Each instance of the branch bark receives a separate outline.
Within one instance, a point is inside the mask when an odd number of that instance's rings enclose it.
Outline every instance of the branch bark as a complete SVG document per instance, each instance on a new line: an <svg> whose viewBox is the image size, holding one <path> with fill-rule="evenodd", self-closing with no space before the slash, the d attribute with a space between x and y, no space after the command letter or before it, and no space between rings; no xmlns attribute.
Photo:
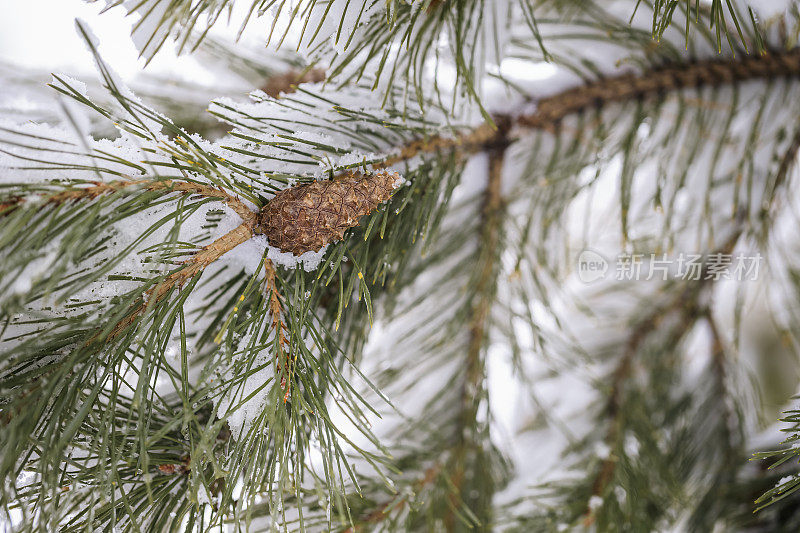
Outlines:
<svg viewBox="0 0 800 533"><path fill-rule="evenodd" d="M485 190L481 216L481 233L479 243L479 263L477 267L477 278L474 288L474 297L469 318L469 337L465 361L465 374L460 393L460 410L456 427L455 443L444 474L449 475L452 486L449 509L443 522L448 532L456 531L459 519L456 510L465 503L465 474L468 467L469 454L484 454L486 443L480 438L478 416L481 402L485 400L485 367L484 348L488 332L492 304L494 300L498 271L498 259L501 249L501 230L505 203L501 195L502 175L505 151L507 146L505 136L508 130L507 124L502 124L498 131L500 138L499 144L489 150L488 182ZM478 509L471 505L471 511L481 519L488 519L488 509ZM481 491L492 491L491 487L481 487Z"/></svg>
<svg viewBox="0 0 800 533"><path fill-rule="evenodd" d="M487 123L456 137L435 136L414 141L401 148L398 153L375 166L381 169L405 161L425 153L454 151L463 156L487 150L504 141L505 134L500 132L500 122L507 123L515 130L529 129L555 131L559 123L568 116L591 109L638 99L644 99L668 92L699 87L714 87L757 79L800 78L800 47L787 51L779 51L757 56L738 56L734 58L701 60L693 63L668 65L641 73L630 73L600 79L592 83L564 91L553 96L536 100L536 110L530 114L496 117L498 129Z"/></svg>
<svg viewBox="0 0 800 533"><path fill-rule="evenodd" d="M239 198L223 190L210 185L193 182L173 180L128 179L109 182L94 181L91 186L74 188L55 193L43 193L39 195L39 205L52 205L83 200L89 200L129 188L141 187L147 190L166 190L188 194L195 194L210 198L218 198L225 203L245 221L253 220L256 214ZM5 215L24 204L28 201L26 197L20 196L0 203L0 216Z"/></svg>
<svg viewBox="0 0 800 533"><path fill-rule="evenodd" d="M278 98L285 94L290 94L296 91L298 85L302 83L312 83L321 82L326 79L326 72L320 68L312 68L304 70L296 69L291 69L283 73L269 77L261 89L265 93L271 97Z"/></svg>
<svg viewBox="0 0 800 533"><path fill-rule="evenodd" d="M284 370L281 379L281 386L285 391L283 400L285 404L290 398L294 359L290 355L287 350L287 341L285 333L288 329L283 320L281 298L277 286L277 274L271 259L266 259L264 264L265 272L265 289L268 294L270 315L271 313L272 326L278 345L278 370Z"/></svg>
<svg viewBox="0 0 800 533"><path fill-rule="evenodd" d="M381 504L373 511L363 518L353 527L347 529L342 533L353 533L363 531L365 526L372 524L377 524L386 519L392 510L403 508L408 502L408 494L402 493L399 498L392 499ZM413 490L415 494L432 483L438 476L442 469L442 465L437 463L426 469L424 475L413 484Z"/></svg>
<svg viewBox="0 0 800 533"><path fill-rule="evenodd" d="M106 339L110 340L116 338L128 328L146 309L159 301L175 287L189 280L223 255L252 237L253 233L252 220L242 224L203 248L184 263L182 267L169 275L161 282L148 290L144 299L141 303L131 309L130 313L117 323ZM91 341L99 340L99 336L94 336Z"/></svg>

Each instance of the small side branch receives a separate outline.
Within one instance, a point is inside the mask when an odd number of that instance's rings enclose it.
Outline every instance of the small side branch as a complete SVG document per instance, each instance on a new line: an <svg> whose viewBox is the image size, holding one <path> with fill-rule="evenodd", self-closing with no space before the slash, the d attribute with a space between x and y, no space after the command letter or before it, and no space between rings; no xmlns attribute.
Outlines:
<svg viewBox="0 0 800 533"><path fill-rule="evenodd" d="M602 496L613 479L617 464L613 451L619 449L624 435L625 427L624 419L625 403L624 387L631 375L636 356L649 335L658 329L668 317L677 313L679 322L675 327L677 334L674 340L676 344L704 314L704 310L701 306L701 299L713 285L714 280L704 268L700 281L691 281L671 299L637 323L627 340L624 351L611 376L610 392L604 412L609 424L604 442L612 452L601 464L592 482L591 496ZM733 251L743 233L739 227L715 253L728 255ZM588 506L585 512L584 525L589 526L594 522L594 511Z"/></svg>
<svg viewBox="0 0 800 533"><path fill-rule="evenodd" d="M394 498L381 504L374 510L365 516L353 527L347 529L342 533L354 533L362 531L369 525L377 524L385 520L393 510L405 507L408 503L409 494L403 493L397 497ZM415 481L412 487L412 493L416 494L432 483L439 475L442 469L442 465L437 463L425 470L423 477Z"/></svg>
<svg viewBox="0 0 800 533"><path fill-rule="evenodd" d="M766 218L770 215L770 211L773 209L778 197L775 192L786 183L789 173L796 163L800 149L800 127L798 127L787 150L784 155L775 176L770 192L767 196L768 200L762 208L761 217Z"/></svg>
<svg viewBox="0 0 800 533"><path fill-rule="evenodd" d="M266 259L264 264L265 274L265 289L268 295L269 302L268 304L270 316L272 322L271 326L276 336L278 355L278 371L283 370L281 378L281 386L285 392L283 400L285 404L290 397L293 366L294 361L291 356L287 347L288 342L286 336L288 329L283 320L281 298L276 284L277 273L271 260Z"/></svg>
<svg viewBox="0 0 800 533"><path fill-rule="evenodd" d="M505 151L507 145L503 142L489 151L488 183L485 190L481 216L481 232L479 246L479 261L474 288L474 295L469 318L469 339L466 352L464 379L460 394L460 409L456 427L455 444L447 465L447 471L452 487L449 509L444 521L445 528L449 531L456 531L458 518L456 511L463 501L465 476L468 465L468 454L473 453L484 453L480 435L478 415L481 402L485 399L485 367L484 348L488 332L492 304L495 298L499 253L501 249L501 229L505 204L501 194L502 175ZM486 519L484 510L471 508L480 519ZM503 127L499 132L504 136L507 130ZM480 490L492 490L489 486Z"/></svg>
<svg viewBox="0 0 800 533"><path fill-rule="evenodd" d="M165 180L161 181L146 179L131 179L108 182L101 182L97 181L86 187L78 187L56 193L42 193L38 195L37 205L54 205L83 200L92 200L98 197L130 188L140 187L149 190L163 190L188 194L194 194L209 198L218 198L225 203L246 222L254 219L255 213L239 198L223 190L210 185L192 182L173 180ZM22 195L0 202L0 217L27 203L28 199Z"/></svg>
<svg viewBox="0 0 800 533"><path fill-rule="evenodd" d="M282 94L289 94L295 92L298 85L302 83L312 83L321 82L326 79L326 71L320 68L312 68L304 70L293 69L281 74L271 76L261 88L262 91L271 97L276 98L280 98Z"/></svg>
<svg viewBox="0 0 800 533"><path fill-rule="evenodd" d="M554 131L559 123L568 116L587 110L691 88L714 87L757 79L800 78L800 47L792 50L761 55L719 59L714 58L685 64L667 65L636 74L626 74L604 78L589 84L570 89L536 101L536 109L533 113L515 116L495 116L496 128L487 123L456 137L435 136L414 141L401 148L398 153L375 166L381 168L406 161L424 153L443 152L451 151L463 156L483 151L504 142L506 124L517 130L529 129Z"/></svg>
<svg viewBox="0 0 800 533"><path fill-rule="evenodd" d="M147 291L144 300L119 322L115 326L107 338L112 339L117 337L129 327L150 306L159 301L175 287L180 285L192 278L232 249L250 239L253 235L252 221L242 223L242 224L203 248L190 258L184 262L181 268L168 275L164 280ZM96 336L91 340L97 340Z"/></svg>
<svg viewBox="0 0 800 533"><path fill-rule="evenodd" d="M737 433L736 414L728 400L730 396L730 391L727 383L729 358L725 346L725 342L710 309L705 309L704 316L711 332L712 341L711 358L711 365L715 381L715 386L721 408L720 416L722 417L721 428L723 432L725 445L724 451L728 464L732 464L734 453L741 442L735 440Z"/></svg>

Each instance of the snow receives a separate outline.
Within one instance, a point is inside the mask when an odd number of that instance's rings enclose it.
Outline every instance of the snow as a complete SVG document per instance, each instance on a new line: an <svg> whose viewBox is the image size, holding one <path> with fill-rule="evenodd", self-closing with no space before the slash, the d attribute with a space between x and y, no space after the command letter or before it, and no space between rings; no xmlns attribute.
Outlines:
<svg viewBox="0 0 800 533"><path fill-rule="evenodd" d="M86 83L71 77L65 74L59 73L57 77L65 82L65 84L71 87L77 91L80 95L84 96L88 96L88 91ZM61 82L53 75L52 83L56 84Z"/></svg>
<svg viewBox="0 0 800 533"><path fill-rule="evenodd" d="M85 39L86 41L85 45L90 54L94 54L93 50L99 48L100 42L91 27L81 18L75 18L75 27L79 35Z"/></svg>
<svg viewBox="0 0 800 533"><path fill-rule="evenodd" d="M265 236L261 235L256 235L226 254L222 260L236 265L243 268L249 274L256 273L262 257L266 256L270 260L276 265L288 269L303 268L306 272L316 270L324 258L328 244L316 252L309 251L297 256L289 252L283 252L278 248L270 246Z"/></svg>
<svg viewBox="0 0 800 533"><path fill-rule="evenodd" d="M311 271L316 270L324 258L328 245L323 246L319 251L308 251L298 256L295 255L290 252L283 252L278 248L267 245L268 251L267 257L277 265L285 268L292 269L301 267L306 271Z"/></svg>
<svg viewBox="0 0 800 533"><path fill-rule="evenodd" d="M598 509L599 508L603 505L603 498L597 495L594 495L590 497L588 504L589 509L594 510Z"/></svg>
<svg viewBox="0 0 800 533"><path fill-rule="evenodd" d="M169 33L169 25L162 23L171 4L157 0L127 0L122 4L129 13L135 13L140 15L139 19L133 27L132 38L142 57L150 57L155 53Z"/></svg>
<svg viewBox="0 0 800 533"><path fill-rule="evenodd" d="M35 282L45 276L50 268L55 262L58 256L57 251L52 249L43 255L27 263L26 267L14 277L10 290L15 294L24 294L29 292Z"/></svg>
<svg viewBox="0 0 800 533"><path fill-rule="evenodd" d="M199 484L197 490L197 501L199 505L209 504L211 503L211 499L204 485Z"/></svg>
<svg viewBox="0 0 800 533"><path fill-rule="evenodd" d="M789 11L791 7L795 5L794 0L745 0L744 4L752 9L763 18L768 20L781 15Z"/></svg>
<svg viewBox="0 0 800 533"><path fill-rule="evenodd" d="M179 360L181 355L181 350L179 342L170 342L167 347L164 354L167 359L174 362Z"/></svg>
<svg viewBox="0 0 800 533"><path fill-rule="evenodd" d="M265 350L254 356L252 361L247 361L254 354L248 351L247 346L251 341L252 335L246 335L239 340L238 345L241 349L234 357L232 364L225 371L220 374L220 381L226 383L226 393L214 402L219 416L226 420L235 439L247 434L256 420L259 420L266 405L271 390L275 385L275 363L272 359L272 354L270 350ZM246 371L246 375L237 373L241 371Z"/></svg>
<svg viewBox="0 0 800 533"><path fill-rule="evenodd" d="M603 460L607 460L611 455L611 449L606 443L602 442L598 442L595 446L596 454L599 459Z"/></svg>

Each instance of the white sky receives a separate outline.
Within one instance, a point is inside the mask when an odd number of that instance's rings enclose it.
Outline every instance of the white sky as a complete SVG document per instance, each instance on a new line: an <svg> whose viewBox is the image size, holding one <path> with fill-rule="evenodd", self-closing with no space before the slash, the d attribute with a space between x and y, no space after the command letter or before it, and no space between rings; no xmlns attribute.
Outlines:
<svg viewBox="0 0 800 533"><path fill-rule="evenodd" d="M105 3L88 4L80 0L0 0L0 9L3 15L0 19L0 60L23 66L51 70L55 69L79 73L93 70L90 56L75 30L74 19L78 17L86 21L101 41L103 56L121 74L127 77L137 69L137 52L129 36L133 19L124 17L124 9L116 8L102 16L102 23L98 23L100 17L99 12Z"/></svg>
<svg viewBox="0 0 800 533"><path fill-rule="evenodd" d="M94 69L91 57L75 29L75 19L79 18L85 21L99 39L102 58L116 71L125 78L130 78L144 67L144 60L138 59L138 53L130 37L131 28L136 19L128 16L123 7L116 7L101 15L100 11L105 5L104 1L88 3L83 0L0 0L0 61L26 67L77 75L93 73ZM176 59L173 46L170 40L146 69L153 72L169 71L171 75L193 79L208 75L189 54ZM261 19L250 22L245 38L264 32L267 22ZM225 28L221 21L212 29L212 34L234 36L238 27Z"/></svg>

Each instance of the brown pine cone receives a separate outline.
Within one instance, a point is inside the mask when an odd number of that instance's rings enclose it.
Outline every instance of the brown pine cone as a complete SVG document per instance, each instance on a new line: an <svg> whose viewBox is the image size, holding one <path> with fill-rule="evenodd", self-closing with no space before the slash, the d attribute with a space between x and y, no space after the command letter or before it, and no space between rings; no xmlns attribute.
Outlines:
<svg viewBox="0 0 800 533"><path fill-rule="evenodd" d="M258 214L254 232L265 235L271 245L296 255L309 251L317 251L330 242L340 240L347 229L358 225L361 216L369 214L392 196L399 177L397 173L382 171L367 175L350 171L331 180L318 181L289 188L278 192Z"/></svg>
<svg viewBox="0 0 800 533"><path fill-rule="evenodd" d="M324 81L326 77L326 73L323 69L315 68L305 72L294 69L282 74L271 77L265 84L262 89L266 94L274 98L278 98L283 94L287 94L295 92L296 86L302 83L312 83Z"/></svg>

